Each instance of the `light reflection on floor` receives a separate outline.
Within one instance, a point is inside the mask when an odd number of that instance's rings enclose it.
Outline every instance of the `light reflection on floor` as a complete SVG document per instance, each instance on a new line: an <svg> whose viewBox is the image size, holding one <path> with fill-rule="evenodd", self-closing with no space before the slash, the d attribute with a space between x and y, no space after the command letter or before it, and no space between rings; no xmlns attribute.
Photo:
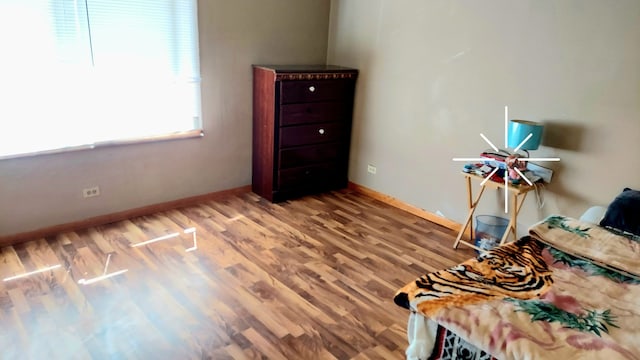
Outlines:
<svg viewBox="0 0 640 360"><path fill-rule="evenodd" d="M131 248L138 247L179 237L183 234L192 234L193 245L190 247L185 249L185 252L191 252L198 249L197 242L197 234L195 226L194 227L186 228L181 232L175 232L138 243L129 245ZM86 278L79 279L77 283L83 285L88 285L126 273L129 269L124 269L108 273L108 268L110 264L111 257L114 253L109 253L107 257L102 275L93 278L85 279ZM43 268L28 272L4 278L3 281L7 282L20 279L24 279L34 275L63 268L60 264L58 264L51 266L47 266Z"/></svg>
<svg viewBox="0 0 640 360"><path fill-rule="evenodd" d="M61 268L61 264L56 264L58 265L49 266L44 268L29 272L9 277L3 279L4 282L6 282L18 279L29 277L29 276L60 268Z"/></svg>

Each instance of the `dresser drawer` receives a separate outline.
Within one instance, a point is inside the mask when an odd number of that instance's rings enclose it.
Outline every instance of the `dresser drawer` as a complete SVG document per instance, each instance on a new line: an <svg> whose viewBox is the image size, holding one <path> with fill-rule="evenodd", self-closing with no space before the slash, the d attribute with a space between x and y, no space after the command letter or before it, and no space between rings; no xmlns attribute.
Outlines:
<svg viewBox="0 0 640 360"><path fill-rule="evenodd" d="M316 102L314 103L288 104L280 106L280 125L282 126L323 122L342 121L340 120L350 119L351 115L351 111L350 104L345 102Z"/></svg>
<svg viewBox="0 0 640 360"><path fill-rule="evenodd" d="M284 127L280 128L280 147L287 147L307 145L320 143L333 142L338 142L342 140L348 140L348 129L347 124L336 122L332 123L321 123L309 125L294 126Z"/></svg>
<svg viewBox="0 0 640 360"><path fill-rule="evenodd" d="M299 81L281 81L281 104L293 103L314 102L319 102L335 100L348 99L352 98L353 88L353 81L346 79L340 79L336 80Z"/></svg>
<svg viewBox="0 0 640 360"><path fill-rule="evenodd" d="M335 162L297 168L286 169L278 171L278 184L280 190L288 190L298 188L318 188L325 187L330 188L338 185L342 186L346 179L346 173L343 165L339 162Z"/></svg>
<svg viewBox="0 0 640 360"><path fill-rule="evenodd" d="M330 143L317 145L291 148L280 150L279 161L279 167L280 169L310 165L318 163L337 161L345 156L346 151L348 148L348 143Z"/></svg>

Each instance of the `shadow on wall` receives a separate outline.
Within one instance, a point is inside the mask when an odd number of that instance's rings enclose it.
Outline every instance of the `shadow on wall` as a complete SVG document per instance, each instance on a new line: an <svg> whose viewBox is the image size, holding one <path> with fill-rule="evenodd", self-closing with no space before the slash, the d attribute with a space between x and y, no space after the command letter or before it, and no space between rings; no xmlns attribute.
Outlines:
<svg viewBox="0 0 640 360"><path fill-rule="evenodd" d="M583 124L570 123L560 120L544 120L544 131L542 141L543 145L553 148L578 152L583 150L583 142L586 129Z"/></svg>
<svg viewBox="0 0 640 360"><path fill-rule="evenodd" d="M366 103L371 101L373 84L371 84L372 78L368 75L374 73L371 69L374 57L361 55L367 61L355 61L359 57L355 54L366 54L372 52L368 49L361 48L341 52L342 61L332 60L328 60L328 64L356 68L358 71L358 77L356 81L356 85L352 118L351 142L349 160L349 179L363 184L362 176L367 176L366 172L362 173L362 169L366 169L367 159L376 152L371 150L375 145L366 137L367 129L373 128L365 124L372 118L369 114L369 107L365 106Z"/></svg>
<svg viewBox="0 0 640 360"><path fill-rule="evenodd" d="M567 171L566 165L561 162L554 163L554 177L551 183L546 185L546 191L555 195L562 199L561 204L556 203L561 213L576 217L580 215L587 207L591 203L589 198L575 191L575 186L573 186L565 180L566 178L562 176L562 172ZM539 210L539 216L544 216L548 215Z"/></svg>

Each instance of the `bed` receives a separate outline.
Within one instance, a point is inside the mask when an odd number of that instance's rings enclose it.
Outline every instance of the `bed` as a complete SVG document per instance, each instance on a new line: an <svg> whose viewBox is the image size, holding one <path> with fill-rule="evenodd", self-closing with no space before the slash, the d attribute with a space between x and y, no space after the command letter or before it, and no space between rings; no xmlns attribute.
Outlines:
<svg viewBox="0 0 640 360"><path fill-rule="evenodd" d="M598 223L557 215L550 216L529 228L529 235L489 251L450 268L421 276L398 290L394 298L396 304L410 310L407 333L409 344L406 353L409 360L446 358L453 359L640 359L640 211L640 192L626 188L609 206L603 219Z"/></svg>

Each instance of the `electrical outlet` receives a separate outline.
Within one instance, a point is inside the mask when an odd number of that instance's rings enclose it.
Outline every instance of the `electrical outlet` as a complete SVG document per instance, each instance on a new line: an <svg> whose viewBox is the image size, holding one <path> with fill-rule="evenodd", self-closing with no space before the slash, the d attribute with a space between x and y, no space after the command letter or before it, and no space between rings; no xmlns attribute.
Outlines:
<svg viewBox="0 0 640 360"><path fill-rule="evenodd" d="M373 165L369 164L367 168L368 173L375 174L376 174L377 170L377 168Z"/></svg>
<svg viewBox="0 0 640 360"><path fill-rule="evenodd" d="M83 189L83 197L86 198L95 197L100 195L100 191L99 186L93 186L95 187L87 188Z"/></svg>

